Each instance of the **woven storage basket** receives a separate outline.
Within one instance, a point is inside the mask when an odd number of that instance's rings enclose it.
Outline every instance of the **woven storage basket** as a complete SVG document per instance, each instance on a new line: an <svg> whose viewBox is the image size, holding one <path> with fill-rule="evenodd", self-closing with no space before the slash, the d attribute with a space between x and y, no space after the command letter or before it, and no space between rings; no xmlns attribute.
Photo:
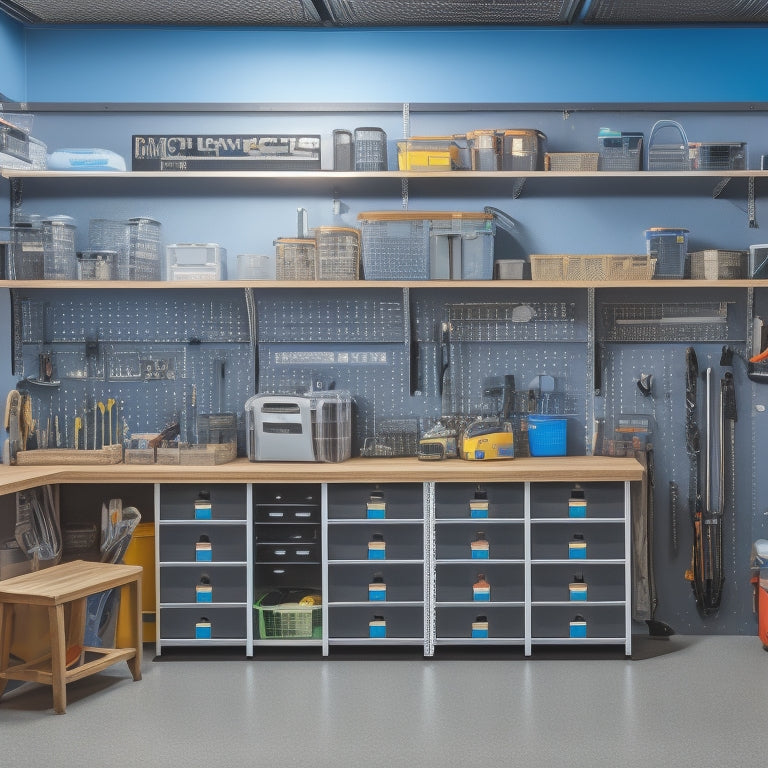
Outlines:
<svg viewBox="0 0 768 768"><path fill-rule="evenodd" d="M546 171L557 171L561 172L576 171L598 171L599 153L571 152L566 153L546 153L544 160L544 167Z"/></svg>
<svg viewBox="0 0 768 768"><path fill-rule="evenodd" d="M690 252L690 278L697 280L714 280L741 279L746 276L748 264L748 251L712 250Z"/></svg>
<svg viewBox="0 0 768 768"><path fill-rule="evenodd" d="M553 281L581 281L594 280L617 281L635 281L648 280L653 277L656 261L647 255L623 254L530 254L532 280Z"/></svg>

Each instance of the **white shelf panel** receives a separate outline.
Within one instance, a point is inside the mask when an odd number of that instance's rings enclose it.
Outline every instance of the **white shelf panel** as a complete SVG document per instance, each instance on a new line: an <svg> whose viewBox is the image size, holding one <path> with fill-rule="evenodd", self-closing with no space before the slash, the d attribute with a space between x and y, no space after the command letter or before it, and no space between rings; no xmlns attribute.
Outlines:
<svg viewBox="0 0 768 768"><path fill-rule="evenodd" d="M625 645L626 641L625 637L604 637L570 638L564 637L556 638L541 638L533 637L531 640L532 645Z"/></svg>
<svg viewBox="0 0 768 768"><path fill-rule="evenodd" d="M195 525L218 526L245 526L249 523L244 519L233 520L229 519L220 519L198 520L194 519L184 520L168 520L160 519L158 524L165 526L186 526Z"/></svg>
<svg viewBox="0 0 768 768"><path fill-rule="evenodd" d="M209 602L205 603L201 602L161 602L158 607L163 608L211 608L215 609L224 608L249 608L248 604L244 602L231 602L227 603L221 602Z"/></svg>
<svg viewBox="0 0 768 768"><path fill-rule="evenodd" d="M520 646L524 645L524 639L519 637L499 638L472 638L462 637L452 638L436 638L434 642L437 645L449 645L453 646L460 645L464 646L487 645L507 645Z"/></svg>
<svg viewBox="0 0 768 768"><path fill-rule="evenodd" d="M161 638L159 642L163 646L177 646L198 647L223 646L247 646L247 641L243 638L230 638L200 639L193 638L185 639Z"/></svg>
<svg viewBox="0 0 768 768"><path fill-rule="evenodd" d="M476 525L519 524L521 525L525 522L523 518L490 518L439 518L435 520L435 524L440 526L452 524L467 525Z"/></svg>
<svg viewBox="0 0 768 768"><path fill-rule="evenodd" d="M419 607L424 605L424 601L390 601L335 601L326 603L329 608L338 607L364 607L368 608L387 607L403 607L412 606Z"/></svg>
<svg viewBox="0 0 768 768"><path fill-rule="evenodd" d="M509 559L489 558L485 559L473 558L449 559L443 559L439 558L435 560L436 565L455 564L472 564L480 566L487 564L512 564L521 565L525 563L525 559Z"/></svg>
<svg viewBox="0 0 768 768"><path fill-rule="evenodd" d="M560 559L531 559L531 565L560 565L564 564L573 565L623 565L627 562L624 558L618 559L595 559L597 558L575 559L564 558Z"/></svg>
<svg viewBox="0 0 768 768"><path fill-rule="evenodd" d="M534 607L553 606L563 606L574 607L574 608L582 606L625 606L627 603L623 600L597 601L588 600L584 601L576 601L565 600L561 601L532 601L531 605Z"/></svg>
<svg viewBox="0 0 768 768"><path fill-rule="evenodd" d="M244 561L159 561L159 567L198 567L202 566L207 567L238 566L246 567L248 564Z"/></svg>
<svg viewBox="0 0 768 768"><path fill-rule="evenodd" d="M600 518L594 517L581 518L571 517L541 518L531 517L531 523L535 525L538 524L593 524L598 523L603 524L607 523L616 524L624 524L624 518L608 517L604 517Z"/></svg>
<svg viewBox="0 0 768 768"><path fill-rule="evenodd" d="M471 607L475 608L488 607L500 607L521 608L526 606L524 601L492 601L438 601L434 604L436 608L447 607Z"/></svg>
<svg viewBox="0 0 768 768"><path fill-rule="evenodd" d="M329 638L329 645L361 645L384 646L423 645L424 639L420 637L418 638L376 638L361 637L357 638Z"/></svg>
<svg viewBox="0 0 768 768"><path fill-rule="evenodd" d="M366 518L342 519L336 518L328 520L328 524L333 526L344 525L396 525L400 524L423 525L425 519L421 518L394 518L374 519Z"/></svg>
<svg viewBox="0 0 768 768"><path fill-rule="evenodd" d="M381 559L377 560L373 559L361 559L357 560L328 560L328 566L337 565L362 565L360 564L371 565L423 565L423 559Z"/></svg>

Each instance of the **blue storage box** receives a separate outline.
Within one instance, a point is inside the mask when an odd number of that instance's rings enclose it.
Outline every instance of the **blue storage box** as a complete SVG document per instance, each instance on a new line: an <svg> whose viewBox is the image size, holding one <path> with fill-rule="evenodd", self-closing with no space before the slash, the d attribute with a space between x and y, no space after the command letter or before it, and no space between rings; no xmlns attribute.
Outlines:
<svg viewBox="0 0 768 768"><path fill-rule="evenodd" d="M581 617L576 616L570 623L569 628L569 638L587 638L587 622Z"/></svg>
<svg viewBox="0 0 768 768"><path fill-rule="evenodd" d="M534 457L553 456L566 456L567 436L567 419L561 416L537 414L530 414L528 418L527 429L530 455Z"/></svg>
<svg viewBox="0 0 768 768"><path fill-rule="evenodd" d="M205 618L201 618L201 620L196 623L195 630L195 639L212 639L212 626L210 621Z"/></svg>
<svg viewBox="0 0 768 768"><path fill-rule="evenodd" d="M369 622L369 638L386 638L386 622L382 617L377 617L373 620Z"/></svg>

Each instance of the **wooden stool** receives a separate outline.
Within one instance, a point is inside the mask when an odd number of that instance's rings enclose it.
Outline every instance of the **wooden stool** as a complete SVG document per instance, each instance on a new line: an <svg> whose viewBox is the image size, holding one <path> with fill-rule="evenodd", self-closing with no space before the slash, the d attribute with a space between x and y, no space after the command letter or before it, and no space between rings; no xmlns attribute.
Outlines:
<svg viewBox="0 0 768 768"><path fill-rule="evenodd" d="M57 714L66 712L66 683L101 671L112 664L126 660L134 680L141 680L142 630L141 582L142 566L89 562L79 560L58 565L39 571L0 581L0 696L10 680L32 681L52 685L54 710ZM88 596L110 589L125 586L124 595L130 601L130 617L129 646L124 648L82 647ZM46 606L48 610L51 646L51 654L9 667L13 606L19 604ZM86 653L96 654L100 657L84 663ZM67 668L79 660L80 665ZM65 608L69 618L65 623Z"/></svg>

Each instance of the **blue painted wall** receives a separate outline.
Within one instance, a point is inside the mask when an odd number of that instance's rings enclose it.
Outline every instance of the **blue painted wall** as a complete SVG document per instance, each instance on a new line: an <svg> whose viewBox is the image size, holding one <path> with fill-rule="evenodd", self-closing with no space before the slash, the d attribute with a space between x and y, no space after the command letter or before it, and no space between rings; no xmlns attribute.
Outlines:
<svg viewBox="0 0 768 768"><path fill-rule="evenodd" d="M588 28L332 29L69 28L31 27L27 29L26 89L20 93L18 76L7 83L0 79L0 91L26 101L248 102L495 101L509 102L768 101L768 82L764 57L768 28Z"/></svg>
<svg viewBox="0 0 768 768"><path fill-rule="evenodd" d="M0 93L13 99L20 100L24 97L26 91L25 68L26 63L23 27L6 15L0 12Z"/></svg>

